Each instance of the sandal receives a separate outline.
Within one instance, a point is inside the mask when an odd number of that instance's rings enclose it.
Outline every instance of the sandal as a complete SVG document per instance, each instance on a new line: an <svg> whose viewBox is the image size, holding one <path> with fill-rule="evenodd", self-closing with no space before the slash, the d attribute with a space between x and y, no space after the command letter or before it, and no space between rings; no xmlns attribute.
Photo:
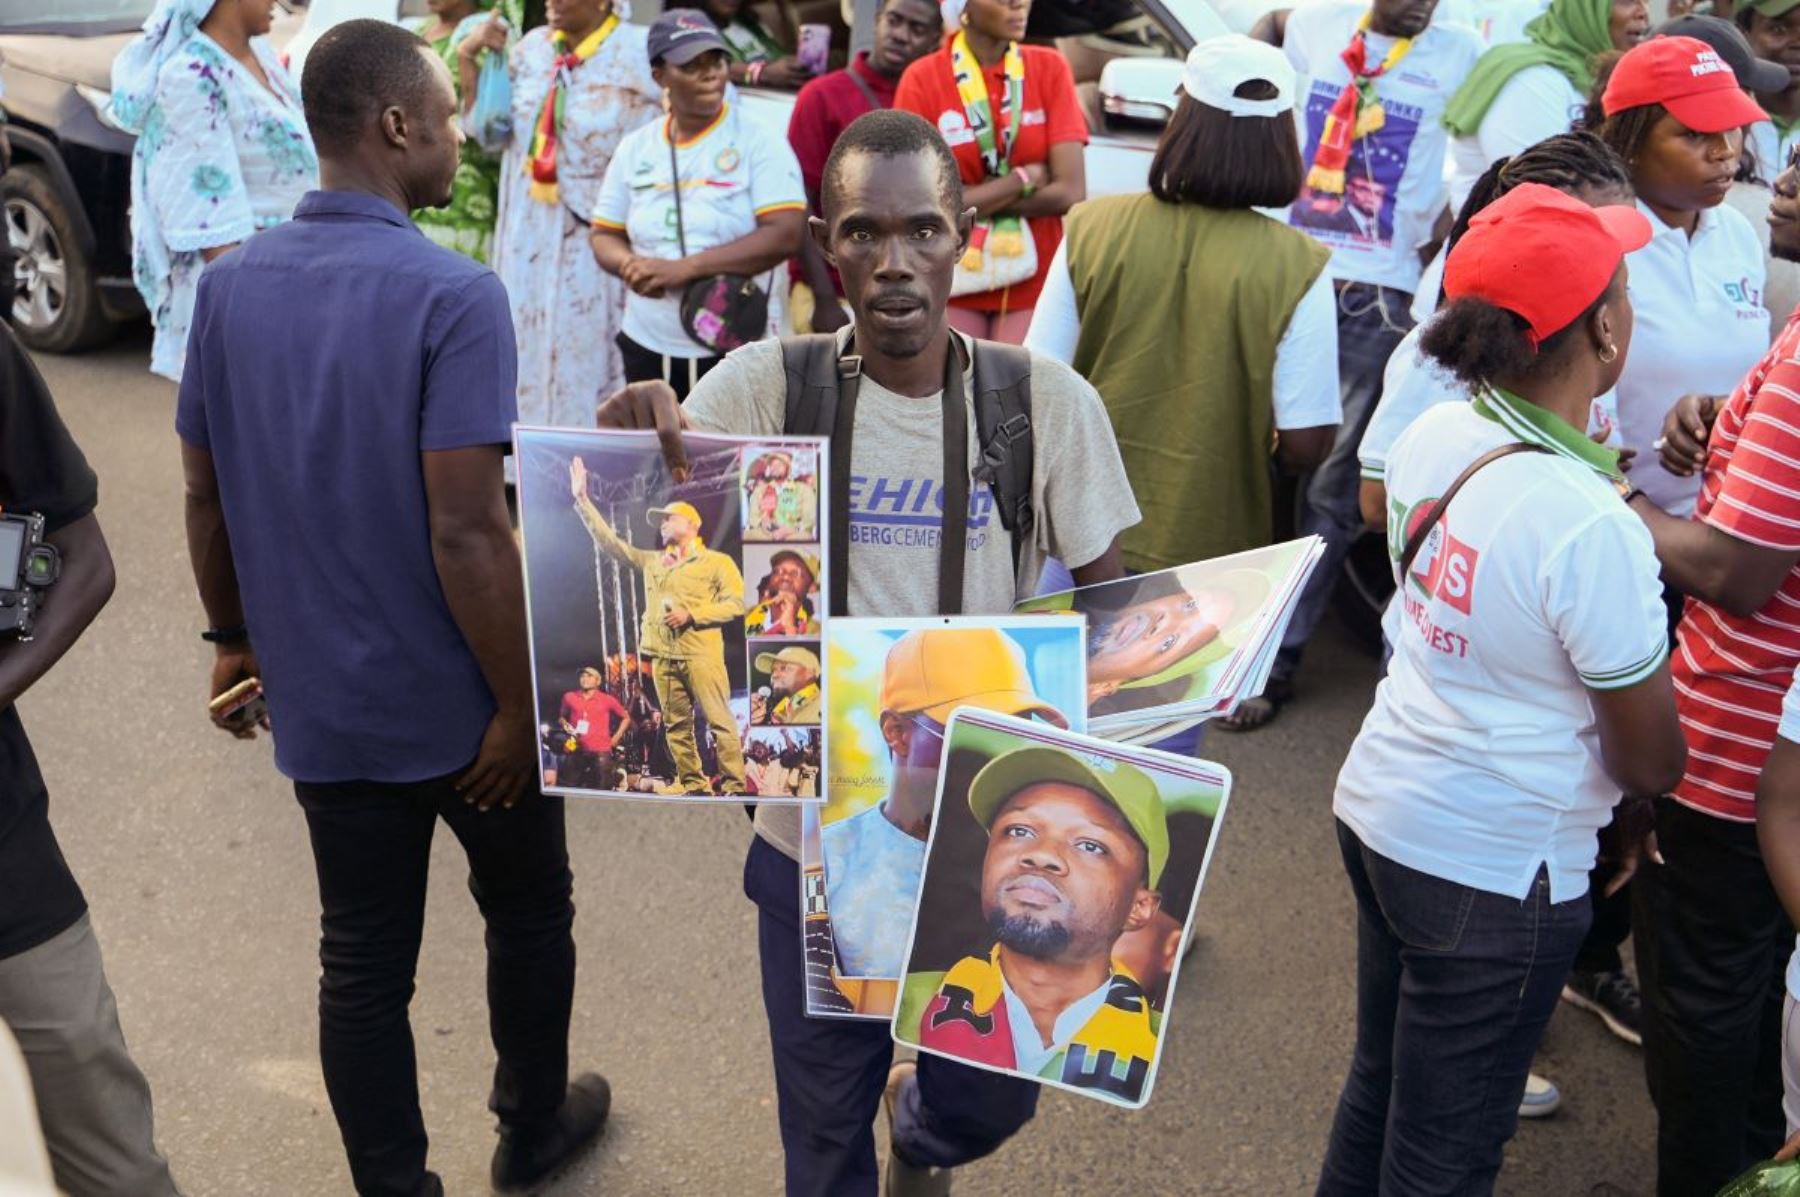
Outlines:
<svg viewBox="0 0 1800 1197"><path fill-rule="evenodd" d="M1220 730L1235 733L1246 733L1264 728L1274 721L1282 709L1293 697L1293 686L1288 682L1271 679L1261 695L1245 700L1233 714L1215 721Z"/></svg>

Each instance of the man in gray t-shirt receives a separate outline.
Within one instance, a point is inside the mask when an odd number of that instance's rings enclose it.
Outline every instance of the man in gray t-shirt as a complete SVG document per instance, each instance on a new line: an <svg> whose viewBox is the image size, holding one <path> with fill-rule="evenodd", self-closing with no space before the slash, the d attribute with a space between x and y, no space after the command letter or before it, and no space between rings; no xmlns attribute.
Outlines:
<svg viewBox="0 0 1800 1197"><path fill-rule="evenodd" d="M862 362L848 494L830 494L829 503L849 505L848 612L852 616L929 616L936 612L944 494L942 393L950 352L969 362L970 344L946 325L946 308L955 266L972 228L954 160L934 127L911 114L886 109L862 116L840 136L825 167L821 220L812 221L813 236L843 279ZM885 1079L892 1129L888 1191L898 1197L944 1182L929 1175L987 1155L1025 1124L1036 1110L1037 1085L930 1056L891 1067L892 1041L887 1024L806 1018L800 912L797 811L760 806L745 875L745 891L758 905L763 988L773 1052L789 1194L875 1195L877 1188L872 1122ZM1031 376L1033 530L1014 570L1012 543L985 484L969 481L963 608L970 614L1000 614L1031 593L1047 555L1071 563L1080 585L1122 577L1116 537L1140 519L1101 399L1087 383L1060 363L1033 356ZM762 436L783 432L787 387L781 346L761 341L732 353L699 382L681 409L664 383L636 383L601 406L601 427L659 428L673 465L681 459L679 428Z"/></svg>

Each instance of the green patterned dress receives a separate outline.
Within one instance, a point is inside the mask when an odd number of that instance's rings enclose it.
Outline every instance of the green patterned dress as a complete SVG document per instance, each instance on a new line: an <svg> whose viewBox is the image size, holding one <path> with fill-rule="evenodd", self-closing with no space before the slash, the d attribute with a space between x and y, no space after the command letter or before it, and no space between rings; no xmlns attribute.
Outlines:
<svg viewBox="0 0 1800 1197"><path fill-rule="evenodd" d="M484 263L488 261L497 213L500 158L483 150L472 137L464 143L448 207L418 210L412 214L416 224L433 242ZM457 45L488 18L488 11L479 11L459 23L450 35L429 42L446 64L454 81L458 79ZM510 26L509 44L522 23L523 0L501 0L499 10ZM437 22L433 16L407 21L408 27L423 37L426 29Z"/></svg>

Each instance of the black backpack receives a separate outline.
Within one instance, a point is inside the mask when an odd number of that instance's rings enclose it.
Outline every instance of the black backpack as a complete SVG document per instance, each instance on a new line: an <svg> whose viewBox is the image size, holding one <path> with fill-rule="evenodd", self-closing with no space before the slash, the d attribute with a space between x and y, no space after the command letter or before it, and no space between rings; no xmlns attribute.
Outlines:
<svg viewBox="0 0 1800 1197"><path fill-rule="evenodd" d="M966 467L968 431L962 401L962 354L954 351L945 386L945 512L940 549L938 614L961 613L970 484L985 481L992 493L1001 524L1010 535L1015 576L1024 544L1036 525L1032 501L1033 453L1029 351L1016 346L974 339L973 366L978 462L971 473ZM840 356L834 334L781 338L787 385L783 434L828 437L831 443L828 516L830 521L829 614L844 614L847 609L850 481L854 414L861 359L853 355Z"/></svg>

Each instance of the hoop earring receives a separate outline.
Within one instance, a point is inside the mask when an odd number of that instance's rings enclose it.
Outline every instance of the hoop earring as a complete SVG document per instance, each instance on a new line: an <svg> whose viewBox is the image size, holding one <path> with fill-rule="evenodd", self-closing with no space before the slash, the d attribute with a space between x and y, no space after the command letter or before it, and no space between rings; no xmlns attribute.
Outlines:
<svg viewBox="0 0 1800 1197"><path fill-rule="evenodd" d="M1604 350L1598 354L1599 359L1602 364L1610 364L1617 359L1619 352L1618 348L1616 344L1608 344Z"/></svg>

